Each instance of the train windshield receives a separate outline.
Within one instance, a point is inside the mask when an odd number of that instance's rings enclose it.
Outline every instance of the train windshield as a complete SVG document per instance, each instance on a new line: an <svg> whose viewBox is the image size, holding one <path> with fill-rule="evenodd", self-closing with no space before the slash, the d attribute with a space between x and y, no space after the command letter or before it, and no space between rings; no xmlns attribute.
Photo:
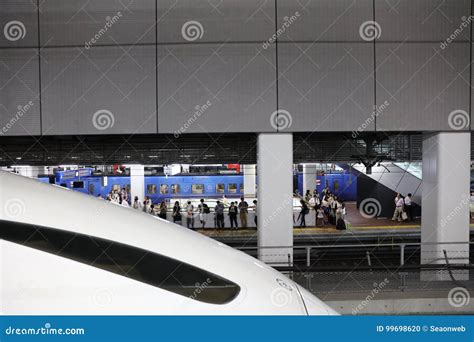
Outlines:
<svg viewBox="0 0 474 342"><path fill-rule="evenodd" d="M58 229L8 221L0 220L0 238L12 242L53 254L101 269L184 296L197 301L214 304L223 304L228 303L235 299L240 291L240 287L236 284L217 275L172 258L132 246L96 237Z"/></svg>

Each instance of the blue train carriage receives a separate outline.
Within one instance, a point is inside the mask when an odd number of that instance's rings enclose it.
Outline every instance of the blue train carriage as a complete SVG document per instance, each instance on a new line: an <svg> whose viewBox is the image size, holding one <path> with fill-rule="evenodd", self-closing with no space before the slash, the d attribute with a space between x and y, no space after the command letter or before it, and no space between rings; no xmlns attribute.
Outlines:
<svg viewBox="0 0 474 342"><path fill-rule="evenodd" d="M357 178L355 174L349 173L332 173L328 174L322 175L317 175L315 181L315 187L320 194L327 185L329 187L330 191L340 198L345 201L356 201L357 197ZM303 174L299 172L297 178L298 186L298 192L303 195Z"/></svg>
<svg viewBox="0 0 474 342"><path fill-rule="evenodd" d="M96 196L100 195L102 198L106 198L109 193L115 190L119 191L124 187L129 194L130 192L130 176L94 176L86 179L85 181L85 185L88 194Z"/></svg>
<svg viewBox="0 0 474 342"><path fill-rule="evenodd" d="M55 184L76 191L84 193L88 193L86 187L85 189L85 184L87 180L93 173L93 168L82 168L84 169L57 171L55 174ZM49 178L41 178L40 181L49 182Z"/></svg>
<svg viewBox="0 0 474 342"><path fill-rule="evenodd" d="M225 196L229 198L239 198L243 193L243 176L237 175L215 175L213 176L151 176L145 177L145 195L149 197L154 204L162 202L160 201L170 202L175 198L219 198Z"/></svg>

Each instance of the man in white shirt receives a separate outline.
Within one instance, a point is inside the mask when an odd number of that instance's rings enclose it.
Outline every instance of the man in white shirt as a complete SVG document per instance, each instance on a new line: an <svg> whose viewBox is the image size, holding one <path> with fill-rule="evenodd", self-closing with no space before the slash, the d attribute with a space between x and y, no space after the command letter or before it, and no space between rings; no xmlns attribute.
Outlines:
<svg viewBox="0 0 474 342"><path fill-rule="evenodd" d="M404 200L405 210L407 214L408 218L408 219L411 223L413 220L413 207L411 199L412 198L412 194L410 193L408 193Z"/></svg>
<svg viewBox="0 0 474 342"><path fill-rule="evenodd" d="M187 228L195 229L194 228L194 207L191 202L192 201L188 201L187 204L186 210L187 216L186 215Z"/></svg>
<svg viewBox="0 0 474 342"><path fill-rule="evenodd" d="M395 209L393 217L392 216L392 221L398 220L398 222L401 222L402 220L403 205L404 205L403 197L398 193L397 192L397 196L396 196L394 201L396 206Z"/></svg>

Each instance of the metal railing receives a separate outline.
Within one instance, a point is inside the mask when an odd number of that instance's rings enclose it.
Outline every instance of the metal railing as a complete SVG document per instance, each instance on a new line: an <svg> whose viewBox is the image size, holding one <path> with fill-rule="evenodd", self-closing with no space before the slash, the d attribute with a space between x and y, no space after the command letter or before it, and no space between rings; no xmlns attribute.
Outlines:
<svg viewBox="0 0 474 342"><path fill-rule="evenodd" d="M285 250L285 253L280 256L287 258L287 253L288 249L292 249L294 252L298 250L304 250L306 253L306 266L311 268L311 252L315 250L342 249L341 250L352 248L362 249L367 249L366 252L369 266L371 266L371 262L370 255L375 249L387 247L390 248L399 248L400 262L400 266L404 266L406 261L405 256L405 251L407 247L419 247L420 250L422 246L441 246L474 244L474 242L468 241L464 242L427 242L423 243L419 242L393 243L367 244L326 245L313 245L291 246L253 246L233 247L242 251L256 251L260 254L261 250ZM469 255L462 257L448 257L447 251L441 247L441 249L430 252L440 254L440 257L436 257L424 263L424 265L436 264L437 260L442 262L458 260L469 260ZM461 251L451 251L458 253ZM276 256L276 254L272 254L271 256Z"/></svg>

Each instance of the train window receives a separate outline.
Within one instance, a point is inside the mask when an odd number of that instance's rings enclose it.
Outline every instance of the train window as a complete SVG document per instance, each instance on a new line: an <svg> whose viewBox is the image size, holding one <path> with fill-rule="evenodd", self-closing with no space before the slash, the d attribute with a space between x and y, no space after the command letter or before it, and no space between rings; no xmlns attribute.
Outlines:
<svg viewBox="0 0 474 342"><path fill-rule="evenodd" d="M180 185L178 184L172 184L171 187L171 193L174 194L179 194L180 192Z"/></svg>
<svg viewBox="0 0 474 342"><path fill-rule="evenodd" d="M202 302L216 304L225 304L235 299L241 288L236 284L217 275L175 259L132 246L96 237L58 229L8 221L0 220L0 238L12 242L49 253L107 271L181 295Z"/></svg>
<svg viewBox="0 0 474 342"><path fill-rule="evenodd" d="M82 189L84 188L84 182L82 181L75 181L73 182L72 183L72 188L77 189L79 188Z"/></svg>
<svg viewBox="0 0 474 342"><path fill-rule="evenodd" d="M339 190L339 184L338 180L334 180L333 183L333 191L336 192Z"/></svg>
<svg viewBox="0 0 474 342"><path fill-rule="evenodd" d="M238 192L243 193L244 193L244 185L242 182L240 185L240 191Z"/></svg>
<svg viewBox="0 0 474 342"><path fill-rule="evenodd" d="M90 183L89 185L89 189L88 190L89 194L94 194L95 188L95 187L94 183Z"/></svg>
<svg viewBox="0 0 474 342"><path fill-rule="evenodd" d="M147 187L147 194L156 194L156 190L157 186L154 184L148 184Z"/></svg>
<svg viewBox="0 0 474 342"><path fill-rule="evenodd" d="M204 190L204 185L202 184L192 184L192 194L203 194Z"/></svg>
<svg viewBox="0 0 474 342"><path fill-rule="evenodd" d="M224 193L225 191L225 184L221 183L217 183L219 184L216 184L216 193Z"/></svg>
<svg viewBox="0 0 474 342"><path fill-rule="evenodd" d="M168 192L168 185L166 184L161 184L160 187L160 194L167 194Z"/></svg>
<svg viewBox="0 0 474 342"><path fill-rule="evenodd" d="M228 192L231 193L237 193L237 184L233 183L229 183L231 184L228 184Z"/></svg>

